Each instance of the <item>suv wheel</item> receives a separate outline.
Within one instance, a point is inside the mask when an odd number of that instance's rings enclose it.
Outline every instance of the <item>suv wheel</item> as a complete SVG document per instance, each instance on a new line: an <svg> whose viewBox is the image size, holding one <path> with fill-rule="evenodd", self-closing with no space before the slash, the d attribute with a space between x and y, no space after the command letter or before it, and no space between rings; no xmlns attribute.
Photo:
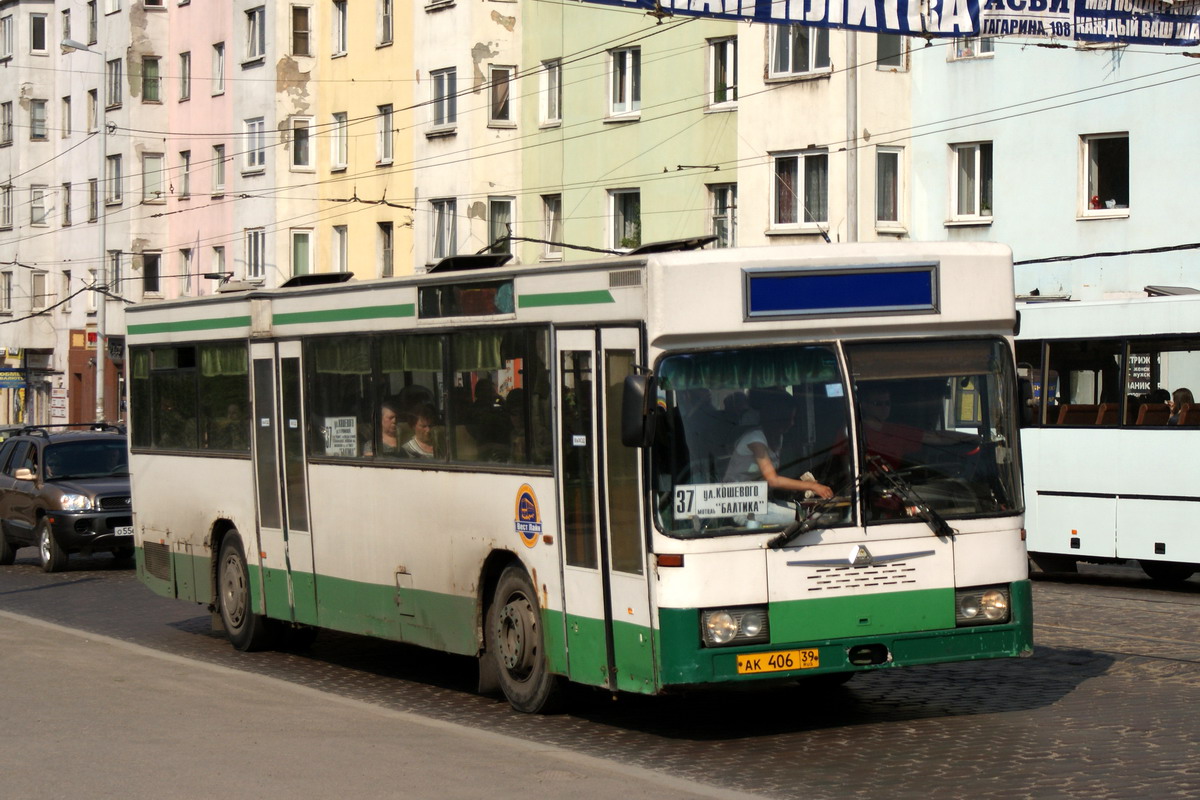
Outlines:
<svg viewBox="0 0 1200 800"><path fill-rule="evenodd" d="M67 568L68 554L60 548L53 535L49 522L44 518L38 522L35 532L38 544L41 567L46 572L57 572Z"/></svg>

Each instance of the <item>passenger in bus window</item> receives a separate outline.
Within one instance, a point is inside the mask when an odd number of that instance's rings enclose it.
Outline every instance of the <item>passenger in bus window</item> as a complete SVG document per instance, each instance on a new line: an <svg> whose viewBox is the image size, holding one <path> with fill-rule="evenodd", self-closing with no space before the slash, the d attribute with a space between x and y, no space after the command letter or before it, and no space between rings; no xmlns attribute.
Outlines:
<svg viewBox="0 0 1200 800"><path fill-rule="evenodd" d="M880 457L893 469L901 469L913 454L926 445L948 445L970 441L976 438L968 434L961 434L949 431L933 431L890 421L891 407L891 392L886 386L865 386L860 393L860 402L868 454Z"/></svg>
<svg viewBox="0 0 1200 800"><path fill-rule="evenodd" d="M758 412L759 424L742 434L735 443L725 475L725 482L732 483L765 481L769 489L793 491L803 494L810 491L819 498L832 498L833 492L829 487L814 480L790 478L779 474L779 451L785 434L794 424L796 408L794 398L782 389L750 390L749 405ZM766 519L759 522L778 523L795 520L795 510L773 504Z"/></svg>
<svg viewBox="0 0 1200 800"><path fill-rule="evenodd" d="M1195 403L1193 394L1189 389L1181 387L1175 390L1170 401L1171 411L1171 415L1168 421L1168 425L1178 425L1180 420L1180 415L1184 408Z"/></svg>
<svg viewBox="0 0 1200 800"><path fill-rule="evenodd" d="M389 399L382 402L380 408L380 431L378 443L373 443L367 437L367 443L364 447L364 455L369 457L374 455L389 456L393 457L402 455L398 424L400 417L400 410L395 402Z"/></svg>
<svg viewBox="0 0 1200 800"><path fill-rule="evenodd" d="M403 454L416 458L434 458L437 454L433 434L437 421L436 411L428 404L413 407L406 413L406 422L412 428L413 434L401 447Z"/></svg>

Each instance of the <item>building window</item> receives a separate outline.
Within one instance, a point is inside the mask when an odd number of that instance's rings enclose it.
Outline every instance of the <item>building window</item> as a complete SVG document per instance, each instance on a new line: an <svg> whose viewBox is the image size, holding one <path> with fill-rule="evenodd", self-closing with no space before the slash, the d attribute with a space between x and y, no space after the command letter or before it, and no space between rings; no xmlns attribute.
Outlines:
<svg viewBox="0 0 1200 800"><path fill-rule="evenodd" d="M106 156L106 204L118 204L122 202L122 156L118 154Z"/></svg>
<svg viewBox="0 0 1200 800"><path fill-rule="evenodd" d="M99 181L95 178L88 178L88 221L93 222L97 221L99 217Z"/></svg>
<svg viewBox="0 0 1200 800"><path fill-rule="evenodd" d="M377 165L392 164L393 156L394 131L393 126L393 109L392 104L377 106Z"/></svg>
<svg viewBox="0 0 1200 800"><path fill-rule="evenodd" d="M142 101L156 103L161 102L161 94L160 59L155 57L143 57L142 62Z"/></svg>
<svg viewBox="0 0 1200 800"><path fill-rule="evenodd" d="M223 41L214 44L212 48L211 81L211 94L215 96L224 93L225 55L225 49Z"/></svg>
<svg viewBox="0 0 1200 800"><path fill-rule="evenodd" d="M431 72L433 98L433 126L438 127L449 127L455 125L457 116L456 111L456 68L450 68Z"/></svg>
<svg viewBox="0 0 1200 800"><path fill-rule="evenodd" d="M307 170L313 168L312 151L312 118L302 118L298 117L291 120L292 136L291 165L293 169Z"/></svg>
<svg viewBox="0 0 1200 800"><path fill-rule="evenodd" d="M244 125L246 142L245 147L244 171L262 171L265 167L265 123L262 117L245 120Z"/></svg>
<svg viewBox="0 0 1200 800"><path fill-rule="evenodd" d="M101 284L101 289L106 292L121 291L123 282L122 273L122 263L121 261L122 251L118 250L110 250L108 253L108 267L106 277L107 284Z"/></svg>
<svg viewBox="0 0 1200 800"><path fill-rule="evenodd" d="M638 247L642 244L640 210L640 190L635 189L610 190L610 208L612 245L613 249L630 250Z"/></svg>
<svg viewBox="0 0 1200 800"><path fill-rule="evenodd" d="M906 66L907 48L907 38L901 35L888 33L876 33L876 45L877 51L876 68L891 71L905 70Z"/></svg>
<svg viewBox="0 0 1200 800"><path fill-rule="evenodd" d="M62 100L61 135L62 138L69 138L72 133L72 104L70 96L64 96Z"/></svg>
<svg viewBox="0 0 1200 800"><path fill-rule="evenodd" d="M379 269L379 277L394 277L394 227L392 222L377 222L377 229Z"/></svg>
<svg viewBox="0 0 1200 800"><path fill-rule="evenodd" d="M180 159L180 187L179 194L180 198L186 198L190 197L191 167L191 153L189 149L188 151L180 151L179 155Z"/></svg>
<svg viewBox="0 0 1200 800"><path fill-rule="evenodd" d="M972 37L955 37L951 54L951 60L961 60L979 58L991 58L994 54L994 39L987 37L976 36Z"/></svg>
<svg viewBox="0 0 1200 800"><path fill-rule="evenodd" d="M36 311L45 309L50 303L50 296L47 287L47 273L44 271L36 271L32 273L31 296L31 309Z"/></svg>
<svg viewBox="0 0 1200 800"><path fill-rule="evenodd" d="M737 37L715 39L709 42L710 66L709 95L709 106L714 107L722 107L735 105L738 98L738 78Z"/></svg>
<svg viewBox="0 0 1200 800"><path fill-rule="evenodd" d="M311 9L306 6L291 6L291 54L297 56L312 56L310 43L311 37Z"/></svg>
<svg viewBox="0 0 1200 800"><path fill-rule="evenodd" d="M43 141L47 140L47 101L43 99L34 99L30 101L30 140L37 141Z"/></svg>
<svg viewBox="0 0 1200 800"><path fill-rule="evenodd" d="M14 211L13 196L13 186L9 184L0 187L0 229L11 229L13 226L13 215Z"/></svg>
<svg viewBox="0 0 1200 800"><path fill-rule="evenodd" d="M98 40L98 19L97 0L88 0L87 4L88 20L88 33L87 42L89 45L96 44Z"/></svg>
<svg viewBox="0 0 1200 800"><path fill-rule="evenodd" d="M894 227L900 224L901 151L897 148L888 148L878 147L876 151L876 179L875 218L878 225L885 227Z"/></svg>
<svg viewBox="0 0 1200 800"><path fill-rule="evenodd" d="M189 248L182 248L179 252L179 257L180 268L179 273L182 278L183 288L183 294L187 295L191 293L192 279L192 250Z"/></svg>
<svg viewBox="0 0 1200 800"><path fill-rule="evenodd" d="M63 299L60 308L64 313L71 311L72 301L72 274L70 270L63 270L62 277Z"/></svg>
<svg viewBox="0 0 1200 800"><path fill-rule="evenodd" d="M992 193L992 142L975 143L951 145L953 158L954 182L954 205L952 218L958 220L990 220L993 212Z"/></svg>
<svg viewBox="0 0 1200 800"><path fill-rule="evenodd" d="M313 273L313 252L312 243L313 231L292 229L291 234L292 275L305 275Z"/></svg>
<svg viewBox="0 0 1200 800"><path fill-rule="evenodd" d="M143 195L142 200L146 203L164 202L165 198L163 168L163 154L143 153L142 160Z"/></svg>
<svg viewBox="0 0 1200 800"><path fill-rule="evenodd" d="M191 52L182 52L179 57L179 97L180 101L185 101L190 99L191 89Z"/></svg>
<svg viewBox="0 0 1200 800"><path fill-rule="evenodd" d="M13 105L11 101L9 102L0 103L0 145L11 145L13 141Z"/></svg>
<svg viewBox="0 0 1200 800"><path fill-rule="evenodd" d="M335 272L349 272L348 259L348 227L344 225L336 225L332 227L331 250L331 269Z"/></svg>
<svg viewBox="0 0 1200 800"><path fill-rule="evenodd" d="M543 215L543 237L544 241L543 258L557 259L562 257L562 194L552 194L550 195L542 195Z"/></svg>
<svg viewBox="0 0 1200 800"><path fill-rule="evenodd" d="M96 132L98 128L99 117L98 90L92 89L87 91L87 128L88 132Z"/></svg>
<svg viewBox="0 0 1200 800"><path fill-rule="evenodd" d="M122 101L122 87L121 83L122 73L122 68L120 59L115 59L107 61L106 70L106 107L111 108L120 106Z"/></svg>
<svg viewBox="0 0 1200 800"><path fill-rule="evenodd" d="M47 222L46 197L48 187L44 186L35 185L31 187L30 216L30 224L34 226L45 226Z"/></svg>
<svg viewBox="0 0 1200 800"><path fill-rule="evenodd" d="M336 112L332 115L333 121L330 142L330 159L331 169L346 169L348 161L348 114L344 112Z"/></svg>
<svg viewBox="0 0 1200 800"><path fill-rule="evenodd" d="M540 122L545 125L559 124L562 119L562 62L558 59L542 62L542 69L539 77L541 101L540 105L541 115Z"/></svg>
<svg viewBox="0 0 1200 800"><path fill-rule="evenodd" d="M254 228L245 230L245 260L246 278L252 280L261 280L265 274L265 228Z"/></svg>
<svg viewBox="0 0 1200 800"><path fill-rule="evenodd" d="M246 10L246 28L245 61L253 61L265 57L265 6Z"/></svg>
<svg viewBox="0 0 1200 800"><path fill-rule="evenodd" d="M774 157L774 180L772 228L815 226L828 221L828 154L822 150L802 153L782 154Z"/></svg>
<svg viewBox="0 0 1200 800"><path fill-rule="evenodd" d="M0 311L11 313L12 309L13 279L13 272L4 272L0 274Z"/></svg>
<svg viewBox="0 0 1200 800"><path fill-rule="evenodd" d="M1128 133L1085 136L1081 138L1085 163L1084 188L1084 213L1101 215L1116 211L1123 215L1128 212L1130 201L1129 157L1129 142Z"/></svg>
<svg viewBox="0 0 1200 800"><path fill-rule="evenodd" d="M225 172L225 145L214 145L212 148L212 186L211 193L214 195L220 195L224 193L226 183Z"/></svg>
<svg viewBox="0 0 1200 800"><path fill-rule="evenodd" d="M61 19L62 39L72 39L71 20L71 11L67 9L61 12Z"/></svg>
<svg viewBox="0 0 1200 800"><path fill-rule="evenodd" d="M488 235L489 253L512 253L511 237L513 233L512 228L514 214L513 213L515 199L511 197L489 197L488 202Z"/></svg>
<svg viewBox="0 0 1200 800"><path fill-rule="evenodd" d="M457 250L456 225L456 199L436 199L431 202L433 225L432 256L434 260L445 258L456 254Z"/></svg>
<svg viewBox="0 0 1200 800"><path fill-rule="evenodd" d="M713 246L722 248L737 246L737 185L730 183L709 185L711 213L711 233L718 238Z"/></svg>
<svg viewBox="0 0 1200 800"><path fill-rule="evenodd" d="M6 59L13 57L14 47L14 29L15 27L13 15L7 15L0 18L0 59Z"/></svg>
<svg viewBox="0 0 1200 800"><path fill-rule="evenodd" d="M640 48L613 49L610 53L610 111L611 115L633 114L640 110Z"/></svg>
<svg viewBox="0 0 1200 800"><path fill-rule="evenodd" d="M332 55L341 55L347 53L347 23L348 19L347 10L347 0L334 0L332 12Z"/></svg>
<svg viewBox="0 0 1200 800"><path fill-rule="evenodd" d="M829 51L829 30L824 28L811 28L800 25L771 25L770 30L770 50L771 56L769 77L791 77L829 71L831 66Z"/></svg>
<svg viewBox="0 0 1200 800"><path fill-rule="evenodd" d="M66 182L61 185L62 224L64 227L72 225L72 203L71 182Z"/></svg>
<svg viewBox="0 0 1200 800"><path fill-rule="evenodd" d="M142 258L143 267L142 274L142 284L143 294L156 294L160 292L160 267L161 255L156 253L143 253Z"/></svg>
<svg viewBox="0 0 1200 800"><path fill-rule="evenodd" d="M48 54L48 46L47 15L43 14L29 14L30 30L30 50L31 54Z"/></svg>
<svg viewBox="0 0 1200 800"><path fill-rule="evenodd" d="M509 124L513 119L511 104L511 83L516 67L491 65L489 69L490 76L489 109L489 123Z"/></svg>
<svg viewBox="0 0 1200 800"><path fill-rule="evenodd" d="M227 278L225 246L213 246L211 256L211 275L217 276L214 280L214 287Z"/></svg>
<svg viewBox="0 0 1200 800"><path fill-rule="evenodd" d="M391 44L393 40L393 9L392 0L376 0L377 4L377 45L384 45Z"/></svg>

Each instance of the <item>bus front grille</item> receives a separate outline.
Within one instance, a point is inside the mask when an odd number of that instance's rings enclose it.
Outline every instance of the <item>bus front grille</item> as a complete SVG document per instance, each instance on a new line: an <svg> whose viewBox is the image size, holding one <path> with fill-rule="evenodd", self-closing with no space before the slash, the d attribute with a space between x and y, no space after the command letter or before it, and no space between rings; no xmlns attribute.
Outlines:
<svg viewBox="0 0 1200 800"><path fill-rule="evenodd" d="M914 584L918 582L916 566L901 562L892 564L875 566L844 566L816 568L806 576L806 590L810 592L828 592L853 591L868 587L881 587Z"/></svg>

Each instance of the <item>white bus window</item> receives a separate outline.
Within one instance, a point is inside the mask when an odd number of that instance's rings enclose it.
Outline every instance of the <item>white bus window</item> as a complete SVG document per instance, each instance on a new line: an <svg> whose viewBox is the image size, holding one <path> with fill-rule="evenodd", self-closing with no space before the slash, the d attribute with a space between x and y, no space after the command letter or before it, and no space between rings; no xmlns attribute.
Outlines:
<svg viewBox="0 0 1200 800"><path fill-rule="evenodd" d="M1054 393L1046 396L1046 424L1072 426L1115 426L1121 421L1123 360L1124 346L1122 340L1088 340L1052 342L1048 348L1047 365L1057 376Z"/></svg>
<svg viewBox="0 0 1200 800"><path fill-rule="evenodd" d="M370 352L371 339L360 336L345 336L311 341L306 350L308 441L311 455L350 458L370 456L373 432L371 400L374 396Z"/></svg>
<svg viewBox="0 0 1200 800"><path fill-rule="evenodd" d="M844 441L848 428L844 386L834 351L824 346L743 349L670 356L659 365L660 429L654 452L659 521L666 533L681 536L703 536L755 531L765 526L782 526L808 513L822 488L842 497L851 491L848 452L834 452L837 441ZM836 524L850 520L849 501L825 507L823 524Z"/></svg>
<svg viewBox="0 0 1200 800"><path fill-rule="evenodd" d="M380 361L382 376L379 418L373 445L375 454L386 457L444 460L448 454L444 423L444 339L439 335L388 335L381 338Z"/></svg>
<svg viewBox="0 0 1200 800"><path fill-rule="evenodd" d="M910 342L851 345L846 348L850 369L854 373L868 522L911 519L914 500L948 518L1007 513L1021 504L1015 449L1012 400L1017 395L1007 345L999 340L949 342Z"/></svg>

